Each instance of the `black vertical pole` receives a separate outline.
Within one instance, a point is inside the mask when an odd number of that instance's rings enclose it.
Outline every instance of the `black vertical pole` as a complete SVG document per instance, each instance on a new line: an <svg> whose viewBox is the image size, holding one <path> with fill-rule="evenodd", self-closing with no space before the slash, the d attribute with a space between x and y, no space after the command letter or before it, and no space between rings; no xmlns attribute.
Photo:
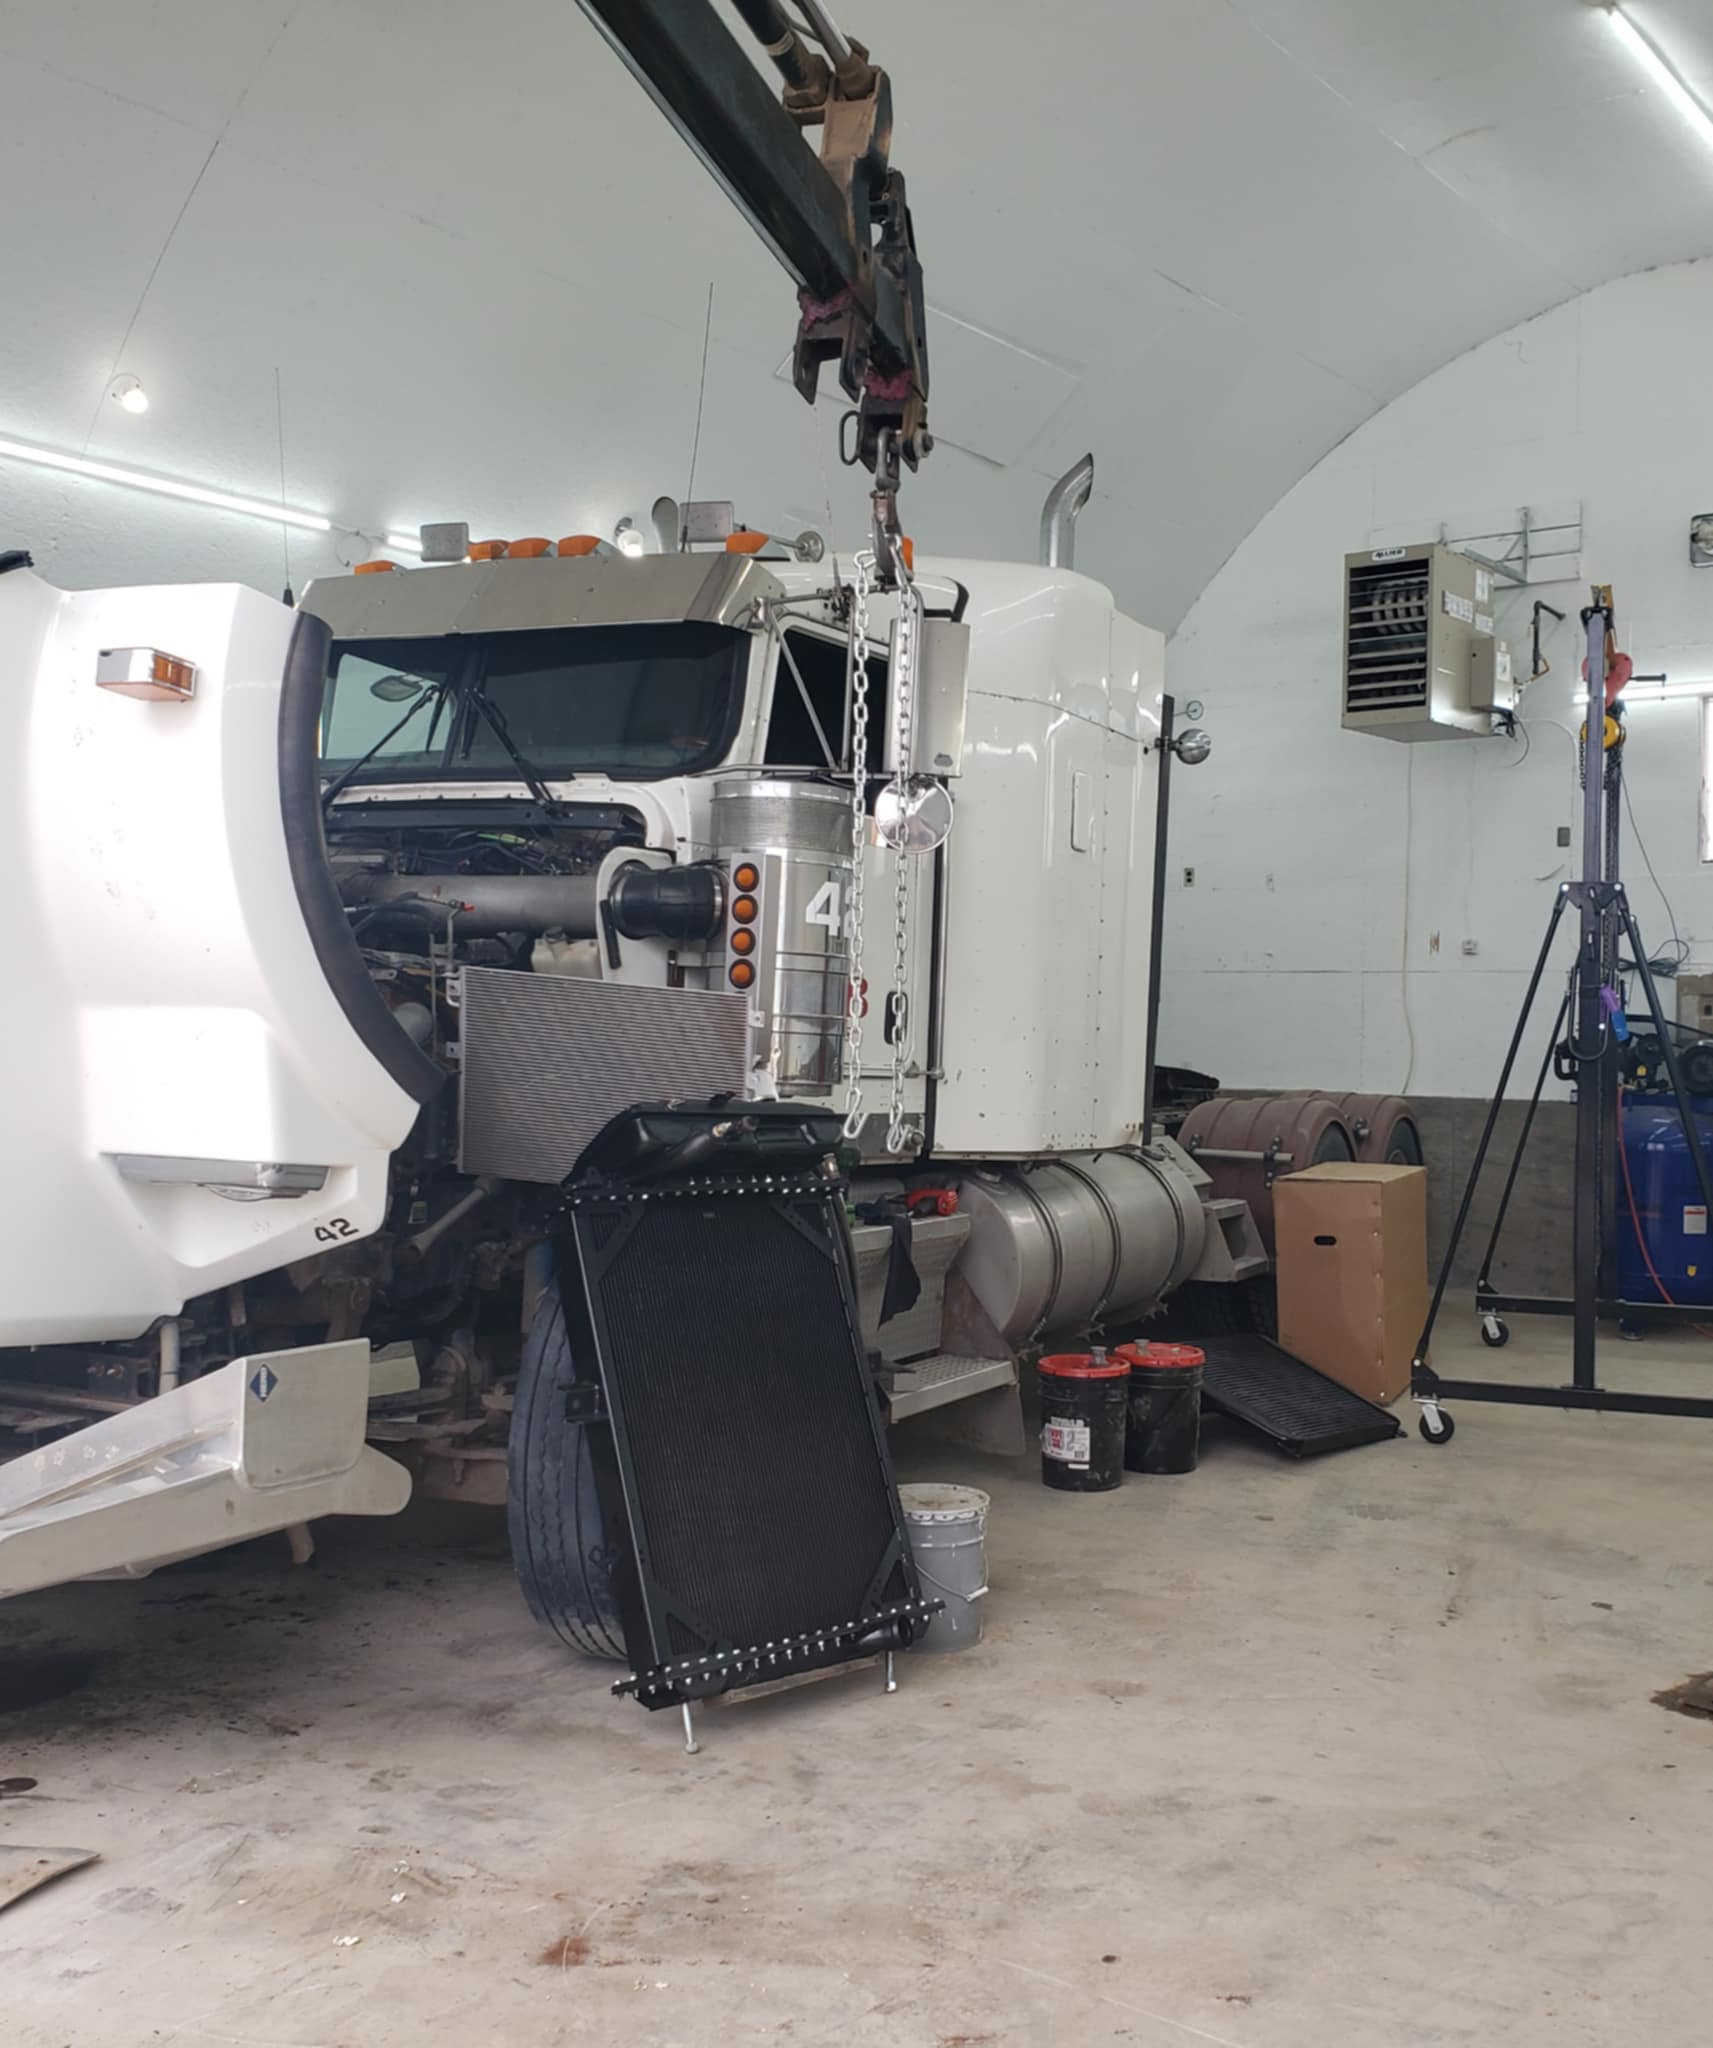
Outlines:
<svg viewBox="0 0 1713 2048"><path fill-rule="evenodd" d="M1176 704L1168 693L1161 702L1157 796L1145 1055L1145 1067L1141 1141L1145 1146L1151 1139L1156 1086L1156 1064L1168 850L1169 791Z"/></svg>
<svg viewBox="0 0 1713 2048"><path fill-rule="evenodd" d="M1615 1037L1609 1037L1599 1072L1601 1106L1599 1167L1600 1249L1597 1294L1602 1301L1617 1298L1615 1226L1619 1169L1617 1147L1620 1142L1620 1068ZM1620 856L1621 796L1624 748L1620 743L1606 750L1604 791L1605 829L1602 878L1615 889L1621 878ZM1618 990L1621 919L1615 900L1605 914L1604 983Z"/></svg>
<svg viewBox="0 0 1713 2048"><path fill-rule="evenodd" d="M1597 602L1582 612L1587 644L1587 696L1583 762L1584 779L1582 877L1578 891L1579 933L1571 1041L1578 1058L1574 1184L1573 1263L1573 1385L1581 1390L1594 1388L1601 1251L1600 1164L1604 1053L1607 1041L1607 1023L1602 994L1606 930L1604 751L1606 636L1611 616L1609 606Z"/></svg>

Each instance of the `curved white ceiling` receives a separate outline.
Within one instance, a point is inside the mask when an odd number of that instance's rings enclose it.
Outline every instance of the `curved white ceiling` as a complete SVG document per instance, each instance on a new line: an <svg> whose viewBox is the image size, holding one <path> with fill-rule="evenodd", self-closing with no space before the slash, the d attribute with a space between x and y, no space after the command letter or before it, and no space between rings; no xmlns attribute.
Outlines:
<svg viewBox="0 0 1713 2048"><path fill-rule="evenodd" d="M847 545L862 531L862 490L835 462L832 409L810 413L777 378L795 314L788 282L569 0L0 0L0 278L0 431L254 494L280 493L291 502L373 530L456 516L499 534L600 528L688 485L710 281L715 287L695 483L701 495L733 495L752 524L829 523ZM844 0L834 8L895 75L895 160L908 176L935 314L935 423L945 441L906 495L907 523L924 546L1028 556L1046 482L1090 445L1100 468L1078 558L1141 616L1169 628L1260 514L1354 425L1449 357L1584 288L1634 269L1713 252L1713 154L1638 75L1597 10L1570 0L1193 0ZM282 572L277 534L0 462L0 544L26 543L64 581ZM1713 15L1702 0L1635 0L1634 13L1713 94ZM137 420L103 398L116 369L140 374L155 404ZM298 538L291 559L300 580L318 546Z"/></svg>

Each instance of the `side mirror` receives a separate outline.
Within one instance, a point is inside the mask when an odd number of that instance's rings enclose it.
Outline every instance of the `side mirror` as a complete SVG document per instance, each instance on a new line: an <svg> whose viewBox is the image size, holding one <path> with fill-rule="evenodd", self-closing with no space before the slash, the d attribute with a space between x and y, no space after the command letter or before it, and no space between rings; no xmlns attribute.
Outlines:
<svg viewBox="0 0 1713 2048"><path fill-rule="evenodd" d="M1199 765L1210 756L1213 745L1212 736L1203 729L1191 727L1171 742L1172 752L1185 767Z"/></svg>
<svg viewBox="0 0 1713 2048"><path fill-rule="evenodd" d="M379 678L370 685L370 694L381 701L388 703L403 703L420 694L425 686L422 682L394 673Z"/></svg>
<svg viewBox="0 0 1713 2048"><path fill-rule="evenodd" d="M878 794L874 813L876 829L882 841L889 847L911 855L935 852L949 836L953 821L953 806L950 794L939 782L916 776L901 789L889 783Z"/></svg>

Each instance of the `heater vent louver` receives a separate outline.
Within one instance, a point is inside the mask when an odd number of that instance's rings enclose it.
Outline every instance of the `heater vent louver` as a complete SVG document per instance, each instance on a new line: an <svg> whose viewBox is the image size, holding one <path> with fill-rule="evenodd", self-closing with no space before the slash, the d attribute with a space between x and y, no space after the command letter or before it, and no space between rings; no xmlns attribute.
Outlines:
<svg viewBox="0 0 1713 2048"><path fill-rule="evenodd" d="M1495 655L1492 572L1468 556L1441 545L1383 548L1345 558L1342 721L1346 728L1404 741L1488 734L1492 729L1493 683L1479 694Z"/></svg>
<svg viewBox="0 0 1713 2048"><path fill-rule="evenodd" d="M1346 712L1425 707L1428 701L1431 575L1428 561L1396 563L1357 562L1347 572L1347 625L1344 688Z"/></svg>

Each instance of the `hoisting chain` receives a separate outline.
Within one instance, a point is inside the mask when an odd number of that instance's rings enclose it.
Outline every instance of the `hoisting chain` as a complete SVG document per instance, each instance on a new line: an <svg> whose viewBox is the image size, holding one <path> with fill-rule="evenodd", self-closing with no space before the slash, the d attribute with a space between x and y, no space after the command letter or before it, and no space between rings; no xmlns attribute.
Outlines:
<svg viewBox="0 0 1713 2048"><path fill-rule="evenodd" d="M850 837L852 867L846 930L848 952L845 1044L845 1098L844 1137L855 1140L863 1122L861 1075L863 1023L867 997L863 981L869 713L867 647L869 596L875 557L865 550L855 555L849 631L848 660L852 715L851 804Z"/></svg>
<svg viewBox="0 0 1713 2048"><path fill-rule="evenodd" d="M911 1037L909 931L910 856L905 850L903 829L909 814L916 659L920 602L904 554L901 536L894 530L888 537L893 575L899 596L892 679L894 770L892 785L899 836L894 852L894 984L892 998L892 1063L886 1148L895 1155L912 1148L916 1134L906 1115L904 1096Z"/></svg>

